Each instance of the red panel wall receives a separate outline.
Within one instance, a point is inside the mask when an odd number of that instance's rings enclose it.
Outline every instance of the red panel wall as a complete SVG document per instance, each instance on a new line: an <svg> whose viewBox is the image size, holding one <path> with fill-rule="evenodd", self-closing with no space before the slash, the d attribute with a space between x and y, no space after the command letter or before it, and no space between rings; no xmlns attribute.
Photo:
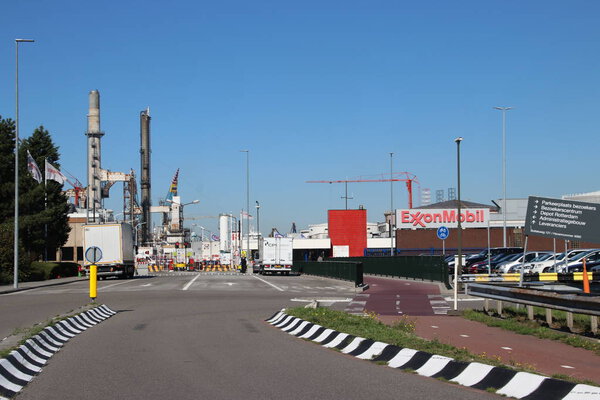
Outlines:
<svg viewBox="0 0 600 400"><path fill-rule="evenodd" d="M328 210L328 229L332 247L347 245L349 246L349 255L352 257L362 257L364 254L364 250L367 246L367 212L364 208L357 210Z"/></svg>

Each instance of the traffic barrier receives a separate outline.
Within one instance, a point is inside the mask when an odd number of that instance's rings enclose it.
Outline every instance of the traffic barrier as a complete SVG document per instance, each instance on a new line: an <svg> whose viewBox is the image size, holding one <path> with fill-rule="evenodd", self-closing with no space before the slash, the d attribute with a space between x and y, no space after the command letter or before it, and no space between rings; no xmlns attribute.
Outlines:
<svg viewBox="0 0 600 400"><path fill-rule="evenodd" d="M346 354L376 363L384 363L393 368L413 371L419 375L442 379L465 386L485 391L492 389L498 394L518 398L553 400L564 399L600 399L600 387L574 383L526 372L519 372L508 368L491 366L480 363L457 361L451 358L428 353L355 336L340 332L287 315L283 309L265 321L295 337L309 340L328 348L334 348Z"/></svg>
<svg viewBox="0 0 600 400"><path fill-rule="evenodd" d="M580 281L584 281L583 272L575 272L571 273L539 273L523 274L523 282L553 282L566 283ZM488 282L520 282L520 273L510 273L508 274L491 275L483 274L463 274L459 276L459 281L464 283L473 282L479 283ZM600 272L595 272L587 271L587 277L590 282L600 282Z"/></svg>
<svg viewBox="0 0 600 400"><path fill-rule="evenodd" d="M37 374L41 373L42 368L53 355L60 350L69 339L117 313L105 305L101 305L47 327L37 334L29 339L17 349L12 351L7 357L0 359L0 399L15 397Z"/></svg>

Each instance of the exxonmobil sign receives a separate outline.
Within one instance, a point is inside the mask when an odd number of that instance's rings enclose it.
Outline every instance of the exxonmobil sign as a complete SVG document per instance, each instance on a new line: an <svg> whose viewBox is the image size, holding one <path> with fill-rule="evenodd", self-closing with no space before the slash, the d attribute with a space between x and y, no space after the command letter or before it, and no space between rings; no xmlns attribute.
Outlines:
<svg viewBox="0 0 600 400"><path fill-rule="evenodd" d="M456 228L458 224L458 217L457 209L398 209L396 212L396 227L400 229L411 229L438 228L443 226ZM489 222L489 208L481 208L479 209L461 209L460 219L462 228L487 227Z"/></svg>

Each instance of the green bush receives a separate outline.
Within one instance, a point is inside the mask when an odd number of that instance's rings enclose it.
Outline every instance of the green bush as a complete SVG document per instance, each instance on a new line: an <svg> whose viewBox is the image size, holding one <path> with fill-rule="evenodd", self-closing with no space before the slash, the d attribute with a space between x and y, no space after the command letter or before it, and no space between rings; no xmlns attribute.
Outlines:
<svg viewBox="0 0 600 400"><path fill-rule="evenodd" d="M78 276L78 264L71 262L64 262L60 263L56 262L32 262L27 281L39 281L64 277Z"/></svg>

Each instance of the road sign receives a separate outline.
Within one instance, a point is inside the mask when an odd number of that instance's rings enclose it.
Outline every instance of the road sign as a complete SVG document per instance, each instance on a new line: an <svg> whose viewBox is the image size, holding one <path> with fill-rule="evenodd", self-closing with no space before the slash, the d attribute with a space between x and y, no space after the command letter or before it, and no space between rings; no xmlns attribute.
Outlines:
<svg viewBox="0 0 600 400"><path fill-rule="evenodd" d="M536 235L559 239L600 243L600 230L597 228L600 224L600 205L592 203L529 196L525 225L525 235Z"/></svg>
<svg viewBox="0 0 600 400"><path fill-rule="evenodd" d="M94 246L87 248L85 253L85 257L87 261L94 264L98 262L102 259L102 250L98 247Z"/></svg>
<svg viewBox="0 0 600 400"><path fill-rule="evenodd" d="M447 227L446 226L442 226L437 229L437 237L442 240L443 240L447 239L449 235L449 231Z"/></svg>

